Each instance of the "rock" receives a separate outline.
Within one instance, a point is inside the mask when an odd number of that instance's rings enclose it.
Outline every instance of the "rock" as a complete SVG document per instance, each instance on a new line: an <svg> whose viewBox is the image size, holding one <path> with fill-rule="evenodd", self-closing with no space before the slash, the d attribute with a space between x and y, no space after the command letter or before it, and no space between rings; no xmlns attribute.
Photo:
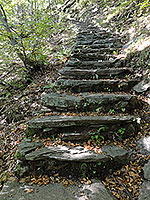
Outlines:
<svg viewBox="0 0 150 200"><path fill-rule="evenodd" d="M87 199L92 200L114 200L116 199L105 187L99 180L92 180L92 184L88 185L83 185L81 188L81 193L83 193ZM78 193L76 193L75 192L77 199L81 200L79 199L83 200L82 199L80 195L79 197L80 193L76 194Z"/></svg>
<svg viewBox="0 0 150 200"><path fill-rule="evenodd" d="M95 180L93 179L91 184L90 185L84 184L80 185L80 189L78 186L80 184L76 181L74 186L69 185L65 187L61 184L56 183L54 184L43 185L39 187L38 185L34 185L30 186L26 184L14 182L7 182L0 193L0 199L3 200L10 200L8 199L15 200L43 200L82 200L88 198L86 199L93 200L115 200L115 198L104 186L101 182L100 180ZM84 195L80 196L82 192Z"/></svg>
<svg viewBox="0 0 150 200"><path fill-rule="evenodd" d="M150 159L148 163L144 165L143 169L144 173L144 177L145 179L150 181Z"/></svg>
<svg viewBox="0 0 150 200"><path fill-rule="evenodd" d="M112 125L113 125L117 127L120 123L123 128L124 125L128 126L133 123L134 125L138 124L136 123L136 119L134 116L128 115L122 116L118 115L114 116L109 115L101 116L77 116L51 115L53 116L49 116L41 118L34 119L29 121L28 123L28 127L31 129L35 129L54 128L61 128L61 132L62 132L62 128L67 128L68 126L71 131L71 128L82 127L83 130L85 127L90 128L98 128L102 125L111 126L111 128L113 128Z"/></svg>
<svg viewBox="0 0 150 200"><path fill-rule="evenodd" d="M82 93L77 98L77 96L62 94L55 93L52 93L48 94L43 94L42 97L43 104L48 107L54 110L65 111L78 111L76 112L83 111L87 111L85 110L92 111L96 111L96 109L101 107L101 111L104 112L109 112L110 109L115 109L115 111L117 111L123 109L127 112L129 110L130 112L138 106L137 101L137 97L133 95L128 95L106 94L102 93L104 94L99 93L93 94Z"/></svg>
<svg viewBox="0 0 150 200"><path fill-rule="evenodd" d="M55 87L63 89L69 89L74 92L93 92L108 91L128 91L139 81L134 79L130 80L123 80L122 79L121 84L119 80L111 79L113 80L107 80L103 79L99 80L72 80L60 79L55 82Z"/></svg>
<svg viewBox="0 0 150 200"><path fill-rule="evenodd" d="M80 60L85 60L83 61L87 60L85 61L96 60L102 60L106 61L111 60L111 61L116 59L115 58L114 56L109 54L95 53L84 53L78 52L80 53L75 53L71 54L72 59L73 58L76 58Z"/></svg>
<svg viewBox="0 0 150 200"><path fill-rule="evenodd" d="M103 68L109 67L115 62L113 61L103 61L99 59L100 60L92 61L94 60L86 61L82 61L76 58L73 59L73 57L71 60L67 61L66 66L67 67L69 67L80 68L78 69L82 68L82 69L86 68L90 68L90 69L92 68L95 69L104 67Z"/></svg>
<svg viewBox="0 0 150 200"><path fill-rule="evenodd" d="M49 93L51 94L46 94L42 95L42 100L44 104L44 105L57 110L63 110L61 111L70 110L74 110L76 105L77 106L80 105L81 101L79 97L63 94L53 93Z"/></svg>
<svg viewBox="0 0 150 200"><path fill-rule="evenodd" d="M149 155L150 153L150 136L145 136L147 137L144 137L137 142L137 144L140 150L141 154L145 155Z"/></svg>
<svg viewBox="0 0 150 200"><path fill-rule="evenodd" d="M51 159L53 160L54 159L59 161L63 161L82 162L105 162L109 159L108 158L106 155L102 154L98 154L87 149L83 147L72 147L59 145L55 147L45 147L37 150L33 152L29 153L25 155L25 159L28 161L35 161Z"/></svg>
<svg viewBox="0 0 150 200"><path fill-rule="evenodd" d="M126 150L121 148L113 145L112 146L108 145L102 148L102 152L98 153L96 151L92 151L85 147L77 146L74 147L70 146L56 145L58 146L50 146L41 148L31 152L25 154L23 159L22 160L21 169L25 169L24 173L26 172L27 168L27 166L29 170L33 170L32 165L35 167L42 169L45 171L51 170L55 170L57 171L62 170L66 169L66 174L68 170L72 165L74 169L69 171L72 172L75 177L77 170L81 174L82 174L83 167L83 163L87 169L83 169L91 173L93 168L94 166L95 168L95 164L100 163L100 165L104 165L106 166L109 162L109 168L106 170L109 170L119 165L119 166L126 163L131 159L129 159L129 155L130 153ZM99 166L94 170L100 171L104 169Z"/></svg>
<svg viewBox="0 0 150 200"><path fill-rule="evenodd" d="M106 78L119 77L124 77L125 74L130 74L132 73L132 69L130 68L113 68L97 69L79 69L68 67L64 67L63 69L59 70L60 75L64 77L61 78L70 79L97 79Z"/></svg>
<svg viewBox="0 0 150 200"><path fill-rule="evenodd" d="M74 49L89 49L87 48L91 49L95 49L108 48L115 48L114 45L115 44L111 42L109 43L104 43L98 44L84 45L75 44Z"/></svg>
<svg viewBox="0 0 150 200"><path fill-rule="evenodd" d="M42 145L42 143L38 142L32 142L31 139L25 139L27 140L23 140L20 144L18 144L19 151L23 157L26 153L28 153L36 149L37 148L41 147Z"/></svg>
<svg viewBox="0 0 150 200"><path fill-rule="evenodd" d="M133 88L137 93L141 93L146 92L149 88L150 90L150 79L147 79L143 80L133 87Z"/></svg>
<svg viewBox="0 0 150 200"><path fill-rule="evenodd" d="M113 160L119 163L125 164L126 162L127 164L127 159L128 159L130 155L129 151L126 150L117 146L105 145L107 146L103 146L102 149L103 153L104 152L108 155L113 158Z"/></svg>
<svg viewBox="0 0 150 200"><path fill-rule="evenodd" d="M8 199L15 200L55 200L74 200L76 199L72 193L65 187L61 184L53 184L43 185L39 187L38 185L28 186L30 185L13 182L9 182L4 185L2 192L0 192L0 200L10 200Z"/></svg>
<svg viewBox="0 0 150 200"><path fill-rule="evenodd" d="M89 49L87 45L86 48L82 48L82 46L80 45L77 46L80 48L76 48L76 45L72 51L72 53L81 53L79 52L84 53L105 53L103 52L108 53L113 53L113 51L116 51L116 48L109 48L111 47L107 48L109 47L103 48L104 47L99 48L95 48L94 50L94 44L93 46L91 45L90 45Z"/></svg>
<svg viewBox="0 0 150 200"><path fill-rule="evenodd" d="M142 189L141 187L139 195L138 200L149 200L150 198L150 181L144 181L142 185Z"/></svg>

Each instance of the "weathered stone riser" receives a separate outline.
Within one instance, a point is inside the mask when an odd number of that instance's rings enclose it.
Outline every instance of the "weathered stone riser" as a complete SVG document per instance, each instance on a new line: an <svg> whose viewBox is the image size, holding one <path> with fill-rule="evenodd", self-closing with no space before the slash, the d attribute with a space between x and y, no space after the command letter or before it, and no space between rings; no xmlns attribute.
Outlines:
<svg viewBox="0 0 150 200"><path fill-rule="evenodd" d="M85 79L89 79L93 80L95 79L99 79L104 78L102 79L109 78L124 78L125 76L133 73L133 69L129 68L115 68L97 69L77 69L69 67L64 67L63 69L59 70L59 74L60 73L62 78L65 79L78 79L76 80Z"/></svg>
<svg viewBox="0 0 150 200"><path fill-rule="evenodd" d="M120 169L123 165L128 164L130 160L129 159L121 163L122 162L113 162L111 159L106 162L102 163L104 162L92 163L94 162L89 163L81 162L82 163L74 162L66 162L68 161L62 162L56 161L54 160L52 161L54 165L51 166L51 163L47 161L30 162L26 162L26 166L24 161L23 167L27 169L26 170L25 173L22 174L18 171L16 174L19 178L24 177L31 175L31 176L35 175L37 176L44 175L48 174L46 175L50 176L58 173L60 176L65 177L69 176L79 178L85 177L92 178L96 177L102 179L104 179L108 174L112 174L115 171ZM100 167L99 165L100 163Z"/></svg>
<svg viewBox="0 0 150 200"><path fill-rule="evenodd" d="M80 133L79 137L77 138L82 138L85 140L89 139L89 134L94 131L95 132L99 134L97 135L103 135L105 139L109 138L110 140L113 136L113 134L118 134L122 137L122 138L126 138L137 133L138 129L138 126L135 118L131 116L115 116L117 117L111 116L80 116L82 117L76 116L63 116L60 115L56 116L51 116L29 121L28 123L27 136L31 136L35 134L38 136L43 137L51 137L52 135L56 135L66 133ZM119 134L119 129L120 130L123 130L121 129L125 130L124 134ZM101 127L103 129L99 131L98 131Z"/></svg>
<svg viewBox="0 0 150 200"><path fill-rule="evenodd" d="M117 59L113 60L114 61L109 61L95 60L82 61L76 58L73 59L73 57L71 61L70 59L65 65L67 67L74 67L76 69L99 69L114 68L122 68L122 61L121 61Z"/></svg>
<svg viewBox="0 0 150 200"><path fill-rule="evenodd" d="M88 54L84 53L76 53L71 55L72 58L76 58L80 60L86 61L95 60L100 60L107 61L112 60L110 61L117 60L115 59L117 58L112 55L108 54L94 53L86 53Z"/></svg>
<svg viewBox="0 0 150 200"><path fill-rule="evenodd" d="M29 141L29 140L25 141L18 146L20 151L20 166L24 165L24 170L21 175L26 175L26 173L34 175L33 174L35 171L37 175L37 173L40 168L40 173L59 173L64 175L85 176L87 172L89 176L90 175L94 175L92 171L96 171L98 177L102 172L111 170L117 168L121 167L123 164L128 163L131 158L132 152L124 149L117 146L111 145L107 145L101 148L101 153L95 152L83 147L79 146L74 147L58 145L57 147L50 146L46 147L40 147L36 150L35 147L41 145L38 143ZM34 146L33 148L32 150L32 146ZM18 171L19 173L19 168Z"/></svg>
<svg viewBox="0 0 150 200"><path fill-rule="evenodd" d="M127 81L125 80L121 82L118 80L80 80L71 80L61 79L55 82L55 87L61 89L66 89L70 90L70 91L75 93L86 92L98 92L96 93L103 92L117 92L122 91L126 92L131 91L132 88L137 84L138 80L135 80L135 79Z"/></svg>
<svg viewBox="0 0 150 200"><path fill-rule="evenodd" d="M65 112L69 111L76 112L84 112L88 111L102 112L106 113L110 111L110 110L114 110L114 113L118 112L123 113L121 112L128 113L132 113L135 108L139 107L138 101L136 96L132 95L123 95L103 94L84 94L77 96L63 94L51 93L52 94L48 94L42 95L42 98L43 104L54 111Z"/></svg>

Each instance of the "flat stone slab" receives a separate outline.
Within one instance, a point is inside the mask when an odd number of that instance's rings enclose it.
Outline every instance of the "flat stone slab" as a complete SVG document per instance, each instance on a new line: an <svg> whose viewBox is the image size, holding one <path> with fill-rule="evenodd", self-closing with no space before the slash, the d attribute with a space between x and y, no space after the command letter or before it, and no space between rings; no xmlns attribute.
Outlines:
<svg viewBox="0 0 150 200"><path fill-rule="evenodd" d="M149 181L150 181L150 159L148 163L144 165L143 169L144 173L144 178Z"/></svg>
<svg viewBox="0 0 150 200"><path fill-rule="evenodd" d="M51 200L85 200L86 198L90 200L115 200L115 198L104 186L101 182L100 180L95 180L93 179L91 184L90 185L82 184L75 182L75 185L71 186L65 187L61 184L55 183L56 184L41 185L43 186L34 185L30 186L26 184L24 184L13 182L8 182L4 185L3 189L0 193L0 200ZM79 189L78 185L79 186L81 187Z"/></svg>
<svg viewBox="0 0 150 200"><path fill-rule="evenodd" d="M138 142L137 140L137 144L140 150L141 154L146 155L150 155L150 136L148 136L141 138Z"/></svg>
<svg viewBox="0 0 150 200"><path fill-rule="evenodd" d="M27 146L31 143L30 142L26 143L28 142L23 141L24 145L20 144L18 146L20 154L20 162L18 163L22 163L20 167L20 170L25 167L27 171L31 171L35 168L39 168L44 170L45 172L50 170L56 170L58 173L61 169L61 173L66 174L67 172L71 173L75 175L78 170L78 176L82 176L82 172L83 168L90 173L91 173L91 169L97 165L97 168L95 169L97 172L102 170L104 169L99 166L105 165L106 169L108 164L109 166L107 170L108 170L116 165L121 165L121 166L129 161L130 159L131 152L119 147L120 146L111 145L107 145L98 150L100 151L98 152L89 149L85 147L77 146L74 147L70 146L56 145L58 146L46 146L27 153L24 153L24 147L22 150L22 146ZM72 169L68 170L71 166L72 166Z"/></svg>
<svg viewBox="0 0 150 200"><path fill-rule="evenodd" d="M102 59L97 60L83 61L76 58L71 58L71 60L68 60L66 63L66 67L72 67L80 69L80 68L82 69L87 68L94 69L101 68L112 67L113 63L114 65L115 60L111 61L106 61L100 60Z"/></svg>
<svg viewBox="0 0 150 200"><path fill-rule="evenodd" d="M48 94L43 94L42 97L43 104L48 107L54 110L59 111L73 111L77 112L82 111L95 111L98 109L103 112L107 112L111 109L113 109L116 111L123 111L120 109L124 109L127 113L128 109L130 112L138 106L137 101L137 97L133 95L120 94L100 94L102 93L90 94L82 93L82 94L78 96L68 95L64 93L64 94L55 93L52 93Z"/></svg>
<svg viewBox="0 0 150 200"><path fill-rule="evenodd" d="M106 78L119 77L117 78L124 76L133 72L133 69L129 68L114 68L98 69L79 69L68 67L64 67L63 69L59 70L59 74L60 73L62 78L69 79L95 79Z"/></svg>
<svg viewBox="0 0 150 200"><path fill-rule="evenodd" d="M88 126L95 127L100 127L101 124L109 125L118 124L129 124L135 122L136 124L136 117L129 115L122 116L118 115L113 116L109 115L101 116L78 116L52 115L53 116L48 116L31 120L27 123L29 128L36 129L53 128L72 127L78 127L76 126L83 127L90 127Z"/></svg>
<svg viewBox="0 0 150 200"><path fill-rule="evenodd" d="M78 52L85 53L105 53L103 52L108 53L113 53L113 51L116 51L116 48L107 47L107 45L105 48L101 47L102 48L95 48L94 50L94 45L92 46L91 44L91 48L86 48L88 47L88 45L85 49L84 46L78 45L79 46L75 46L72 51L72 53L80 53Z"/></svg>
<svg viewBox="0 0 150 200"><path fill-rule="evenodd" d="M89 49L87 48L93 49L108 48L117 48L118 49L122 47L122 45L117 43L118 44L113 45L115 44L112 42L108 42L108 43L94 44L88 45L84 45L76 44L74 45L74 49Z"/></svg>
<svg viewBox="0 0 150 200"><path fill-rule="evenodd" d="M83 61L88 60L86 61L95 60L99 60L108 61L108 60L112 61L116 59L112 53L112 55L110 54L102 53L104 54L100 53L84 53L78 52L80 53L72 53L71 56L72 58L76 58L80 60L85 60Z"/></svg>
<svg viewBox="0 0 150 200"><path fill-rule="evenodd" d="M142 185L142 187L140 191L140 193L138 199L139 200L149 200L150 198L150 181L144 181Z"/></svg>
<svg viewBox="0 0 150 200"><path fill-rule="evenodd" d="M109 90L110 91L128 91L132 89L134 85L139 81L135 79L127 80L125 80L125 79L120 82L120 80L116 80L114 79L110 80L105 79L97 80L75 80L69 79L71 80L65 79L60 79L56 81L54 85L56 86L54 87L58 87L62 89L69 89L73 92L94 92L105 91L105 92Z"/></svg>

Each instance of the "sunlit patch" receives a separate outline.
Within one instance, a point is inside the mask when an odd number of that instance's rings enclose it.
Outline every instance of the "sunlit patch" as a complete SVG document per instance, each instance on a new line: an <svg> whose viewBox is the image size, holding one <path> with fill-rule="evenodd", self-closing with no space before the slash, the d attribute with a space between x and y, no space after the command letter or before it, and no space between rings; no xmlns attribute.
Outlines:
<svg viewBox="0 0 150 200"><path fill-rule="evenodd" d="M143 142L144 148L148 151L150 151L150 136L145 138L144 137Z"/></svg>

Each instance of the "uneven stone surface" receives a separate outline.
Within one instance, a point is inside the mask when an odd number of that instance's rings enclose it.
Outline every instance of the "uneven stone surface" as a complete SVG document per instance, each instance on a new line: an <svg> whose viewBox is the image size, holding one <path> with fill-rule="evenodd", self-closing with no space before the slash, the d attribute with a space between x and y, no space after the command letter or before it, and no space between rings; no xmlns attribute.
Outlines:
<svg viewBox="0 0 150 200"><path fill-rule="evenodd" d="M144 80L140 82L136 85L135 85L133 89L138 93L142 93L147 91L150 90L150 79L146 79L148 80Z"/></svg>
<svg viewBox="0 0 150 200"><path fill-rule="evenodd" d="M91 69L104 68L109 67L113 67L116 61L118 61L118 59L111 61L96 60L96 61L91 60L89 61L82 61L76 58L73 58L66 63L66 67L73 67L78 69L82 68L83 69L87 68Z"/></svg>
<svg viewBox="0 0 150 200"><path fill-rule="evenodd" d="M145 165L143 168L144 174L144 178L149 181L150 181L150 159L149 162L146 164Z"/></svg>
<svg viewBox="0 0 150 200"><path fill-rule="evenodd" d="M53 116L49 116L28 121L28 132L31 134L36 133L38 136L38 134L42 136L43 132L48 132L47 136L52 133L54 134L55 133L60 132L62 133L66 131L69 132L72 130L76 131L79 129L80 131L85 129L85 130L95 128L106 127L106 131L104 131L104 134L109 135L110 138L114 130L115 133L120 128L125 128L127 133L126 137L130 134L134 134L137 130L137 124L136 119L135 117L130 115L120 116L119 115L113 116L109 115L101 116L75 116L55 115L51 115Z"/></svg>
<svg viewBox="0 0 150 200"><path fill-rule="evenodd" d="M61 75L63 79L95 79L106 78L119 77L119 78L129 74L133 72L134 71L130 68L114 68L98 69L77 69L69 67L64 67L63 69L59 70L59 72Z"/></svg>
<svg viewBox="0 0 150 200"><path fill-rule="evenodd" d="M142 187L140 191L140 193L138 199L139 200L149 200L150 198L150 181L144 181L142 185Z"/></svg>
<svg viewBox="0 0 150 200"><path fill-rule="evenodd" d="M52 93L48 94L43 94L42 97L43 104L48 107L58 111L75 111L73 112L80 111L87 111L85 110L91 111L95 111L98 109L103 112L109 112L110 109L114 109L116 111L123 111L120 109L124 109L127 113L127 111L133 111L138 105L136 96L132 95L120 94L109 94L101 93L91 94L83 93L78 96L63 94L55 93Z"/></svg>
<svg viewBox="0 0 150 200"><path fill-rule="evenodd" d="M74 92L86 92L90 91L95 92L106 91L110 90L111 91L127 91L131 90L131 88L139 81L135 79L129 80L125 80L125 79L120 82L119 80L109 80L104 79L98 80L72 80L60 79L55 82L55 87L63 89L69 89Z"/></svg>
<svg viewBox="0 0 150 200"><path fill-rule="evenodd" d="M91 169L95 166L95 162L97 165L97 169L94 169L99 172L104 169L101 169L101 165L105 165L107 166L109 162L109 169L114 168L114 166L122 165L128 162L130 159L131 152L117 146L112 145L108 145L104 146L101 150L99 148L99 153L94 151L92 151L87 148L79 146L75 147L59 145L55 146L48 146L29 152L24 153L25 146L28 148L30 142L28 141L24 141L24 145L19 145L20 155L21 162L26 162L26 170L29 171L32 166L43 169L46 172L50 170L60 170L64 172L64 168L67 175L67 172L72 173L72 169L70 169L70 166L74 166L73 173L75 173L75 171L82 172L82 164L86 165L86 171L88 170L89 173L91 173ZM33 146L36 146L33 144L32 142ZM21 166L20 169L18 170L21 170ZM20 148L23 147L23 149Z"/></svg>
<svg viewBox="0 0 150 200"><path fill-rule="evenodd" d="M68 186L68 188L65 187L61 184L56 184L58 183L53 184L43 185L39 187L40 186L34 185L30 186L26 184L22 184L14 182L8 182L8 183L4 185L3 189L0 193L0 200L38 200L36 199L43 200L83 200L87 198L90 200L115 200L115 199L110 192L108 192L104 186L99 180L94 180L93 178L91 185L81 184L79 189L79 183L75 182L75 185L71 186ZM81 196L81 193L85 194ZM28 191L33 191L31 192ZM73 192L74 194L71 193Z"/></svg>
<svg viewBox="0 0 150 200"><path fill-rule="evenodd" d="M42 143L38 142L32 142L32 140L31 139L27 139L25 140L18 145L19 151L21 155L24 155L35 150L36 149L42 147Z"/></svg>
<svg viewBox="0 0 150 200"><path fill-rule="evenodd" d="M150 136L146 136L146 137L140 139L137 143L138 146L140 150L141 154L146 155L150 155Z"/></svg>

